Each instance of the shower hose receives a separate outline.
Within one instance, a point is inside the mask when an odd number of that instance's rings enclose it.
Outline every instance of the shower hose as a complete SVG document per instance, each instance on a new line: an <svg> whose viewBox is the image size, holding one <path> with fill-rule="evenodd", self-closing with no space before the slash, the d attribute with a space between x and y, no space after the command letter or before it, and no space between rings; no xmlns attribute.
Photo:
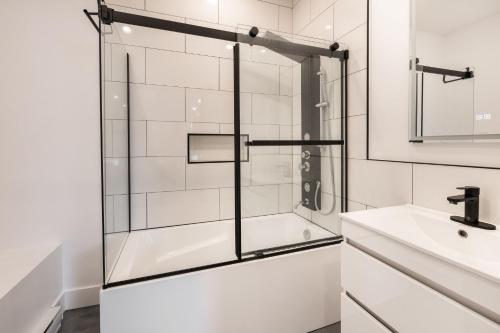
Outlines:
<svg viewBox="0 0 500 333"><path fill-rule="evenodd" d="M332 121L329 119L327 119L327 113L329 109L330 104L328 101L328 94L326 72L322 69L318 74L320 77L320 90L321 100L318 106L322 114L322 124L324 136L326 136L325 140L332 140ZM332 197L332 203L331 207L328 211L324 212L318 208L318 197L321 193L321 181L316 181L316 186L314 198L314 204L317 211L322 215L329 215L335 210L336 202L335 179L333 150L331 145L329 145L328 148L331 179Z"/></svg>

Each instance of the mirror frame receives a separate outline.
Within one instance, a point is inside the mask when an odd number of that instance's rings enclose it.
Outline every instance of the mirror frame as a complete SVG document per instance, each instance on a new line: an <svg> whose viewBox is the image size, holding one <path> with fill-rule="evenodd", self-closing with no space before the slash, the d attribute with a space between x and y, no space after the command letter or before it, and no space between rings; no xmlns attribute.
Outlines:
<svg viewBox="0 0 500 333"><path fill-rule="evenodd" d="M430 136L420 135L417 134L418 129L417 110L418 106L416 88L417 83L416 80L416 23L417 20L416 15L416 0L410 0L410 21L410 39L409 52L410 56L409 65L409 116L409 142L416 143L422 143L425 141L441 141L480 142L488 140L500 140L500 128L498 134L487 134L455 135Z"/></svg>

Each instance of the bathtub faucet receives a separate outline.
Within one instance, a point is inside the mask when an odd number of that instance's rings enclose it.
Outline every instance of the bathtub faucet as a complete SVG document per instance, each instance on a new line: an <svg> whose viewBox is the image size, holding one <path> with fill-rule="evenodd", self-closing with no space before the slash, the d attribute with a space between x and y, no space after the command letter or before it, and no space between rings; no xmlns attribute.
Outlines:
<svg viewBox="0 0 500 333"><path fill-rule="evenodd" d="M307 205L309 204L309 200L307 197L306 199L299 201L294 207L294 209L297 209L300 205L304 204Z"/></svg>

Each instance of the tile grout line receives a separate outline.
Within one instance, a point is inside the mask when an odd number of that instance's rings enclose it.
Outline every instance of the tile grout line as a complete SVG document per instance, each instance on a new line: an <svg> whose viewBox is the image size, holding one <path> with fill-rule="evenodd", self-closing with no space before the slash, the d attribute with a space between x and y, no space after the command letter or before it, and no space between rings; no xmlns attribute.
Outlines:
<svg viewBox="0 0 500 333"><path fill-rule="evenodd" d="M366 20L364 21L360 24L356 26L350 30L343 34L337 38L335 39L339 40L354 32L356 30L360 28L364 25L368 23L367 22Z"/></svg>
<svg viewBox="0 0 500 333"><path fill-rule="evenodd" d="M411 167L411 172L412 170L411 175L411 201L413 205L414 203L414 165L412 162Z"/></svg>

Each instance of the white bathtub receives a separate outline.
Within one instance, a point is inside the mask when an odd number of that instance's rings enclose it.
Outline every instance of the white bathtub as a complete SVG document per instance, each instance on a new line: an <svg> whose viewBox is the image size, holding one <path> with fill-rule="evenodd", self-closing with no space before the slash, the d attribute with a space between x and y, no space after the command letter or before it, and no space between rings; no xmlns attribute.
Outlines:
<svg viewBox="0 0 500 333"><path fill-rule="evenodd" d="M234 333L256 332L263 333L304 333L340 321L340 245L336 244L257 260L246 261L224 266L104 289L101 293L101 329L103 333L113 332ZM234 238L234 220L207 223L132 232L128 236L108 280L112 284L122 281L214 264L235 261ZM284 246L318 240L332 239L335 235L293 213L242 219L242 252L247 254L247 258L254 257L256 250L267 249L271 252Z"/></svg>

